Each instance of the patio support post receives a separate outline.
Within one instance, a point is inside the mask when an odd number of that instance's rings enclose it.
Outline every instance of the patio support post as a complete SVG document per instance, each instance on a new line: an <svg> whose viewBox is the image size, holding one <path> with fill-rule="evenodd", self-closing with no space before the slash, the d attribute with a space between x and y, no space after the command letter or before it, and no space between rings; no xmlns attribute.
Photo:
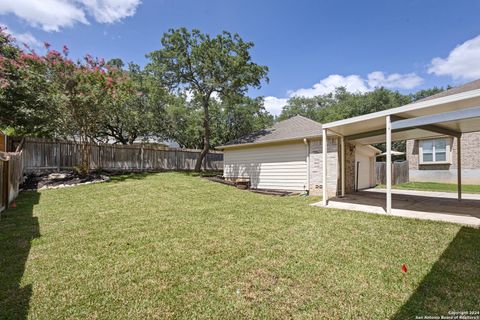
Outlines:
<svg viewBox="0 0 480 320"><path fill-rule="evenodd" d="M462 174L461 151L461 136L458 136L457 139L457 186L458 196L458 200L461 201L462 197Z"/></svg>
<svg viewBox="0 0 480 320"><path fill-rule="evenodd" d="M345 195L345 139L342 135L341 140L341 197L344 197Z"/></svg>
<svg viewBox="0 0 480 320"><path fill-rule="evenodd" d="M391 147L392 143L391 126L391 120L390 116L386 116L386 213L391 215L392 201L392 195L391 191L392 187L392 166Z"/></svg>
<svg viewBox="0 0 480 320"><path fill-rule="evenodd" d="M327 129L323 129L322 136L322 153L323 157L322 170L323 177L322 186L323 195L322 199L322 203L325 207L326 206L328 202L327 189Z"/></svg>

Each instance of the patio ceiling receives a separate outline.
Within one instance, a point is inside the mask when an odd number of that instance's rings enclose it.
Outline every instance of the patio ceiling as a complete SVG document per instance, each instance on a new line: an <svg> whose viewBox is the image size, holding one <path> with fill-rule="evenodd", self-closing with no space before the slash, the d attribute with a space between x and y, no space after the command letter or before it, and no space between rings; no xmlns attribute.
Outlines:
<svg viewBox="0 0 480 320"><path fill-rule="evenodd" d="M322 127L344 137L348 140L363 144L381 143L386 141L386 116L391 116L392 122L392 141L415 139L421 139L449 135L458 135L462 133L480 131L480 89L472 90L417 102L400 107L325 124Z"/></svg>

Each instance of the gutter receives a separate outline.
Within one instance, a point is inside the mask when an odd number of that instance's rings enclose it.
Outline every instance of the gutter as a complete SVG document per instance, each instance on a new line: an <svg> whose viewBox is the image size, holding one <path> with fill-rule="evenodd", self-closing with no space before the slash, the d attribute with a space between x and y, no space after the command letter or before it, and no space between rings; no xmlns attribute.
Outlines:
<svg viewBox="0 0 480 320"><path fill-rule="evenodd" d="M226 149L232 148L253 146L260 145L277 143L286 142L301 141L305 139L310 139L321 138L323 134L317 134L319 135L315 135L303 137L302 136L298 137L282 139L273 140L269 141L259 142L244 143L228 145L224 145L215 147L215 149L221 150Z"/></svg>

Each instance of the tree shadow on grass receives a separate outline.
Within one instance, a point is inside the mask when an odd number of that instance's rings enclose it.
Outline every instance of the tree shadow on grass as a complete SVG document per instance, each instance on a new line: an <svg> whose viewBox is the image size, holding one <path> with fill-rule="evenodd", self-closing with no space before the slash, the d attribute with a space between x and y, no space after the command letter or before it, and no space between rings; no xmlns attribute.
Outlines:
<svg viewBox="0 0 480 320"><path fill-rule="evenodd" d="M110 180L107 182L112 183L124 182L128 180L141 180L153 174L153 172L140 172L138 173L117 173L113 175L110 175Z"/></svg>
<svg viewBox="0 0 480 320"><path fill-rule="evenodd" d="M18 207L9 209L1 214L0 221L0 319L26 319L28 315L30 298L32 294L32 284L21 287L21 282L25 269L31 246L31 241L40 236L39 226L37 217L33 217L33 207L39 202L40 194L36 192L26 192L21 194L17 201Z"/></svg>
<svg viewBox="0 0 480 320"><path fill-rule="evenodd" d="M409 299L397 312L391 319L415 319L415 317L430 316L447 316L449 312L456 311L480 311L480 230L466 227L462 227L444 252L433 266L429 273L422 281L415 292L411 295Z"/></svg>

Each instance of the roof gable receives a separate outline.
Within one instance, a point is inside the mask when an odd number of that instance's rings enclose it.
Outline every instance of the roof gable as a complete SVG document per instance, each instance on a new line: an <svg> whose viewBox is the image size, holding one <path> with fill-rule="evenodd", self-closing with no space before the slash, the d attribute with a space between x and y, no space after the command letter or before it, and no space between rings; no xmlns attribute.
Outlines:
<svg viewBox="0 0 480 320"><path fill-rule="evenodd" d="M245 144L249 144L266 143L279 141L300 139L308 137L321 136L322 132L322 124L302 116L298 115L288 119L277 123L272 127L258 131L241 138L233 140L224 145L224 147L229 146Z"/></svg>
<svg viewBox="0 0 480 320"><path fill-rule="evenodd" d="M434 99L448 96L473 90L480 89L480 79L466 83L466 84L455 87L449 89L438 93L419 100L418 101L418 102L430 100Z"/></svg>

